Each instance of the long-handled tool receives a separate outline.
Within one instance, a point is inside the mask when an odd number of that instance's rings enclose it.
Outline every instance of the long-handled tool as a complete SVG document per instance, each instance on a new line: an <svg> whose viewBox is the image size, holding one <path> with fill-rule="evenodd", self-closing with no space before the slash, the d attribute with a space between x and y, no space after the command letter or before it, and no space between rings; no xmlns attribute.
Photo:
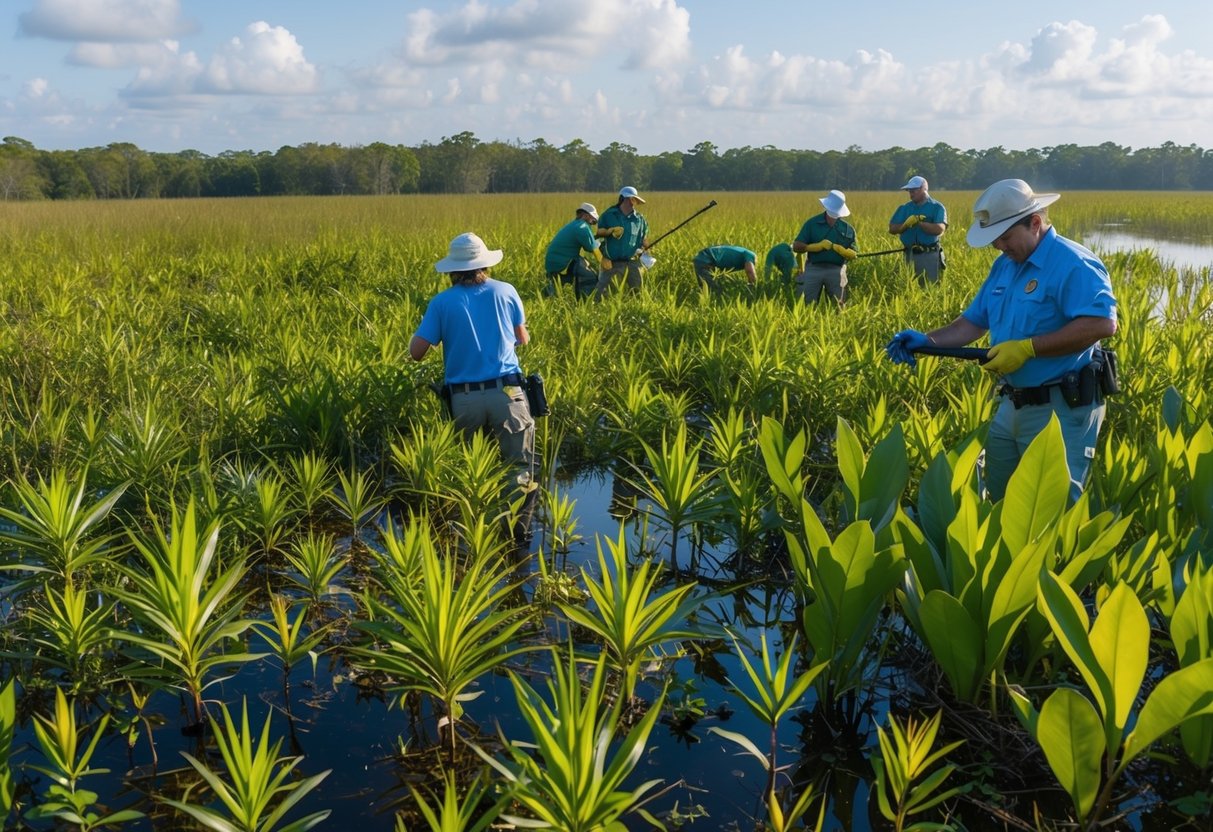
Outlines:
<svg viewBox="0 0 1213 832"><path fill-rule="evenodd" d="M903 247L901 248L891 249L882 251L858 254L857 258L871 257L897 253L903 253L907 250Z"/></svg>
<svg viewBox="0 0 1213 832"><path fill-rule="evenodd" d="M965 360L975 360L981 363L986 363L988 356L988 350L984 348L970 347L954 347L924 346L911 350L914 354L955 358Z"/></svg>
<svg viewBox="0 0 1213 832"><path fill-rule="evenodd" d="M716 200L712 200L705 206L697 211L689 217L657 237L646 246L646 250L652 249L655 245L663 239L681 228L693 220L701 214L716 206L717 204Z"/></svg>

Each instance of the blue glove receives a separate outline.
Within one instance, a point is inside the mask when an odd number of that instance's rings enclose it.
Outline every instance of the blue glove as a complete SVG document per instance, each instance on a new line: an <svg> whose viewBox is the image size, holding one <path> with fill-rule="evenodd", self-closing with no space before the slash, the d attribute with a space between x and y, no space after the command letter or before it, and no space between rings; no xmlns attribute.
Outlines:
<svg viewBox="0 0 1213 832"><path fill-rule="evenodd" d="M914 350L928 346L932 343L926 334L915 330L904 330L895 334L886 347L886 352L891 362L899 364L907 364L912 367L916 367L916 360L913 354Z"/></svg>

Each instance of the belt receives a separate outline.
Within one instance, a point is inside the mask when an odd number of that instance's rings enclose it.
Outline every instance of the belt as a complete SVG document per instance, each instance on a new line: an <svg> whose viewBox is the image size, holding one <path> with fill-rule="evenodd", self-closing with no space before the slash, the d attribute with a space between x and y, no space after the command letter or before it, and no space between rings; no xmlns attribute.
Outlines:
<svg viewBox="0 0 1213 832"><path fill-rule="evenodd" d="M916 254L940 250L940 246L937 242L932 244L923 245L917 244L912 244L909 248L910 252Z"/></svg>
<svg viewBox="0 0 1213 832"><path fill-rule="evenodd" d="M447 385L452 393L463 393L493 389L506 386L520 386L524 383L521 374L516 373L503 376L499 378L480 382L460 382Z"/></svg>
<svg viewBox="0 0 1213 832"><path fill-rule="evenodd" d="M1009 397L1016 409L1026 406L1050 404L1051 399L1051 389L1059 385L1053 384L1031 387L1014 387L1006 383L999 389L999 395Z"/></svg>

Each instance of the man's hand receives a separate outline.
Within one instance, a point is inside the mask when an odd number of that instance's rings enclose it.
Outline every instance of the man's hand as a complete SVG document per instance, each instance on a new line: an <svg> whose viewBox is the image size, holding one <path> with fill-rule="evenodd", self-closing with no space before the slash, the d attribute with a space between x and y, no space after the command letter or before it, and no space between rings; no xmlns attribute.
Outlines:
<svg viewBox="0 0 1213 832"><path fill-rule="evenodd" d="M608 231L610 236L616 239L618 239L622 237L624 230L623 226L617 226L609 229Z"/></svg>
<svg viewBox="0 0 1213 832"><path fill-rule="evenodd" d="M1000 375L1008 374L1022 367L1028 359L1034 357L1035 353L1031 338L1003 342L992 346L988 352L987 361L981 365L985 370Z"/></svg>
<svg viewBox="0 0 1213 832"><path fill-rule="evenodd" d="M850 260L857 256L857 252L854 250L836 243L832 245L832 250L839 255L845 260Z"/></svg>
<svg viewBox="0 0 1213 832"><path fill-rule="evenodd" d="M904 330L895 334L886 347L886 354L891 361L896 364L907 364L911 367L916 367L916 360L912 352L920 348L928 346L933 342L926 334L915 330Z"/></svg>
<svg viewBox="0 0 1213 832"><path fill-rule="evenodd" d="M903 230L907 230L915 226L925 218L925 215L911 215L904 220L903 225Z"/></svg>

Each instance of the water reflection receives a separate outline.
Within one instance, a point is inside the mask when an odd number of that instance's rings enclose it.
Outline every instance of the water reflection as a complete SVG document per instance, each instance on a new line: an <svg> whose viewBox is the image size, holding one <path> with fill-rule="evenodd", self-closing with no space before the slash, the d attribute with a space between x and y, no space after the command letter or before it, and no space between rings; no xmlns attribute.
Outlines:
<svg viewBox="0 0 1213 832"><path fill-rule="evenodd" d="M1096 253L1107 254L1119 252L1128 253L1147 250L1154 252L1160 261L1166 262L1177 268L1206 270L1213 266L1213 242L1186 242L1133 235L1118 228L1105 227L1089 233L1082 238L1082 243Z"/></svg>

